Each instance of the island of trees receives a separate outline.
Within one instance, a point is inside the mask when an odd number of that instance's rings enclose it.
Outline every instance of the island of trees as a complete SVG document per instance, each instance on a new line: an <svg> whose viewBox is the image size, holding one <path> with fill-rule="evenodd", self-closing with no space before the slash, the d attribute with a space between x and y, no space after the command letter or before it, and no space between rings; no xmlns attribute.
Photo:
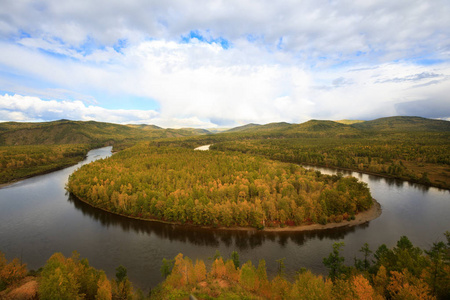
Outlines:
<svg viewBox="0 0 450 300"><path fill-rule="evenodd" d="M423 250L413 245L407 237L403 236L391 250L384 243L374 253L366 242L355 256L354 265L346 265L345 260L340 253L345 246L342 242L333 244L332 252L322 260L328 271L328 276L316 275L305 269L300 269L295 276L287 276L284 272L285 262L282 258L277 260L278 268L277 274L267 275L265 260L259 260L257 265L249 261L241 264L238 253L234 251L228 260L217 252L210 261L196 260L195 262L181 254L170 260L163 259L161 273L165 280L146 295L140 290L135 290L127 275L127 269L123 266L117 267L114 279L108 279L103 271L90 266L87 259L81 259L78 253L74 252L68 259L60 253L56 253L50 257L45 266L37 271L30 271L16 258L8 262L0 251L0 299L95 299L99 300L126 299L187 299L191 296L201 299L342 299L450 299L450 232L446 232L446 242L435 242L429 250Z"/></svg>
<svg viewBox="0 0 450 300"><path fill-rule="evenodd" d="M370 208L374 203L367 185L354 178L337 175L331 176L323 175L319 172L305 169L297 165L279 162L236 152L198 151L177 147L158 147L151 143L142 143L122 151L107 159L97 161L82 167L70 176L67 189L80 199L96 207L115 213L136 218L217 227L253 227L257 228L287 226L316 223L340 222L344 220L351 220L357 214Z"/></svg>

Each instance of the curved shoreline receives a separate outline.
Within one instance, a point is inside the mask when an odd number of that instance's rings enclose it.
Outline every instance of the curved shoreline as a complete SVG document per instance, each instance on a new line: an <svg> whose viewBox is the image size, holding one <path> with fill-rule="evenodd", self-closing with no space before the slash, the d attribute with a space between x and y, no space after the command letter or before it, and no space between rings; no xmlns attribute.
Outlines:
<svg viewBox="0 0 450 300"><path fill-rule="evenodd" d="M71 193L75 198L88 205L94 208L110 214L123 217L129 219L150 222L156 222L169 225L173 225L185 227L197 228L213 230L238 231L249 231L272 232L301 232L346 227L351 227L364 224L379 217L382 212L381 204L373 198L374 203L370 209L366 211L358 213L353 220L347 221L345 220L339 223L328 223L324 225L318 224L313 224L296 226L276 227L266 227L263 229L259 229L252 227L241 227L237 226L225 227L223 226L217 227L201 225L187 224L183 224L179 222L166 221L157 219L152 219L136 217L112 212L102 208L95 206L88 202Z"/></svg>
<svg viewBox="0 0 450 300"><path fill-rule="evenodd" d="M16 178L11 181L6 182L0 184L0 189L5 188L21 181L32 178L48 174L54 172L62 170L76 165L80 162L86 159L86 155L85 157L74 163L70 163L45 170L44 170L40 172L17 178Z"/></svg>

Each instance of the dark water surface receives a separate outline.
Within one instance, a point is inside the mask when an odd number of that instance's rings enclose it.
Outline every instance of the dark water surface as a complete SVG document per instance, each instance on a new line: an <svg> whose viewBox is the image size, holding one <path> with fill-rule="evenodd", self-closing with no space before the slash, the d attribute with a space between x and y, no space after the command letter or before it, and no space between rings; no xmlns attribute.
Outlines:
<svg viewBox="0 0 450 300"><path fill-rule="evenodd" d="M269 275L276 273L277 259L284 258L288 275L292 275L303 266L323 275L326 271L321 260L331 252L333 242L345 241L346 264L352 264L354 256L360 257L359 249L366 241L373 251L383 243L390 247L394 246L402 235L407 235L415 245L427 249L435 242L443 239L443 233L450 228L450 195L449 191L353 172L346 173L368 183L373 196L380 202L383 212L379 218L360 226L299 233L274 233L235 231L218 231L131 220L94 209L67 194L64 187L70 174L82 164L111 155L111 146L90 151L86 160L76 166L19 182L0 190L0 249L8 258L19 257L32 269L40 268L53 253L60 252L69 257L74 249L88 259L92 266L105 270L109 278L114 278L116 266L122 265L126 267L131 281L145 291L161 282L160 269L162 258L172 258L180 252L194 260L203 259L208 265L217 248L224 257L229 257L232 251L239 251L241 264L250 259L257 266L259 259L265 259ZM332 169L314 168L328 174L338 172Z"/></svg>

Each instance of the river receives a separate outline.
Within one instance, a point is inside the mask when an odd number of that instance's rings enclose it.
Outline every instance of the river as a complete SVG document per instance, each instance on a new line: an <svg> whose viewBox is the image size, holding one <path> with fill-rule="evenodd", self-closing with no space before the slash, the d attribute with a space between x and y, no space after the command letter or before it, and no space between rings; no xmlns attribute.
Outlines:
<svg viewBox="0 0 450 300"><path fill-rule="evenodd" d="M344 254L347 264L352 264L354 256L362 257L358 251L365 242L369 243L371 250L375 251L383 243L390 247L394 246L402 235L407 235L415 245L427 249L435 242L444 239L443 233L450 228L450 195L448 191L355 172L342 172L368 183L373 196L381 204L383 212L380 217L365 224L354 227L295 233L275 232L219 231L132 220L97 210L69 196L64 189L69 175L81 165L111 155L111 146L90 151L85 161L71 167L48 174L24 180L0 189L0 251L4 252L7 258L19 257L32 269L40 268L53 253L60 252L69 257L75 249L83 257L87 258L92 266L105 270L109 278L115 277L115 268L123 264L128 270L128 276L135 286L147 291L161 282L160 267L163 258L173 258L180 252L194 260L203 259L208 264L217 249L227 259L234 250L238 251L241 263L251 260L257 265L259 259L265 259L269 276L275 274L277 266L276 259L285 258L286 271L289 277L302 267L310 269L316 273L327 274L321 260L330 253L334 242L344 241ZM337 170L313 167L326 174L336 173Z"/></svg>

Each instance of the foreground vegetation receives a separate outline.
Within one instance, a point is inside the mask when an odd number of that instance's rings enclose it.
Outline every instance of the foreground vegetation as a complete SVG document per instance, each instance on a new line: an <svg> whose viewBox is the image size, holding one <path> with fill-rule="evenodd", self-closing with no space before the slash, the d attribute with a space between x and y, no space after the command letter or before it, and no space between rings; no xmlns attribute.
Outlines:
<svg viewBox="0 0 450 300"><path fill-rule="evenodd" d="M83 159L91 148L89 145L81 145L76 144L72 145L39 145L17 146L0 146L0 184L10 182L15 180L45 173L66 167L74 164Z"/></svg>
<svg viewBox="0 0 450 300"><path fill-rule="evenodd" d="M115 279L108 279L103 271L91 267L86 259L81 259L75 251L71 258L66 258L60 253L53 254L43 268L38 271L27 272L26 267L17 258L8 263L0 251L0 298L11 299L27 296L36 299L185 299L192 295L199 299L450 299L450 232L446 232L446 242L436 242L430 249L425 251L413 245L404 235L391 250L382 244L373 254L367 243L363 245L352 267L345 264L341 253L344 243L334 243L332 252L322 261L329 271L328 276L315 275L311 271L302 269L290 280L284 273L284 259L277 260L278 270L275 276L267 276L265 260L259 260L258 267L249 261L241 265L238 253L233 252L230 259L224 259L217 251L209 268L203 260L193 261L179 253L173 260L163 260L161 274L166 279L146 296L139 290L135 290L128 278L126 268L120 265L116 270ZM35 287L30 290L30 283Z"/></svg>
<svg viewBox="0 0 450 300"><path fill-rule="evenodd" d="M374 204L367 185L349 177L323 175L317 172L304 169L296 165L282 163L239 153L228 153L213 151L197 151L175 147L156 147L149 143L142 143L119 153L107 159L97 161L82 167L70 176L67 189L77 197L94 206L111 212L133 217L208 226L250 226L258 228L315 223L340 222L345 219L349 220L358 213L367 210Z"/></svg>
<svg viewBox="0 0 450 300"><path fill-rule="evenodd" d="M394 248L390 249L383 245L378 248L373 255L367 243L361 248L360 260L355 257L354 266L348 266L344 264L344 258L340 254L344 243L334 243L332 253L322 261L329 271L328 277L317 276L302 268L292 280L288 280L284 273L284 259L278 260L278 271L276 276L270 280L267 274L264 260L260 260L258 266L253 265L250 260L241 266L237 253L233 253L231 259L225 260L217 254L208 273L202 260L198 260L194 263L188 258L180 254L173 260L173 267L169 273L170 265L166 260L161 270L164 275L170 274L162 284L152 292L152 299L186 299L191 293L199 299L336 299L450 299L450 232L446 233L447 242L434 243L430 251L424 251L412 244L406 236L401 237Z"/></svg>

